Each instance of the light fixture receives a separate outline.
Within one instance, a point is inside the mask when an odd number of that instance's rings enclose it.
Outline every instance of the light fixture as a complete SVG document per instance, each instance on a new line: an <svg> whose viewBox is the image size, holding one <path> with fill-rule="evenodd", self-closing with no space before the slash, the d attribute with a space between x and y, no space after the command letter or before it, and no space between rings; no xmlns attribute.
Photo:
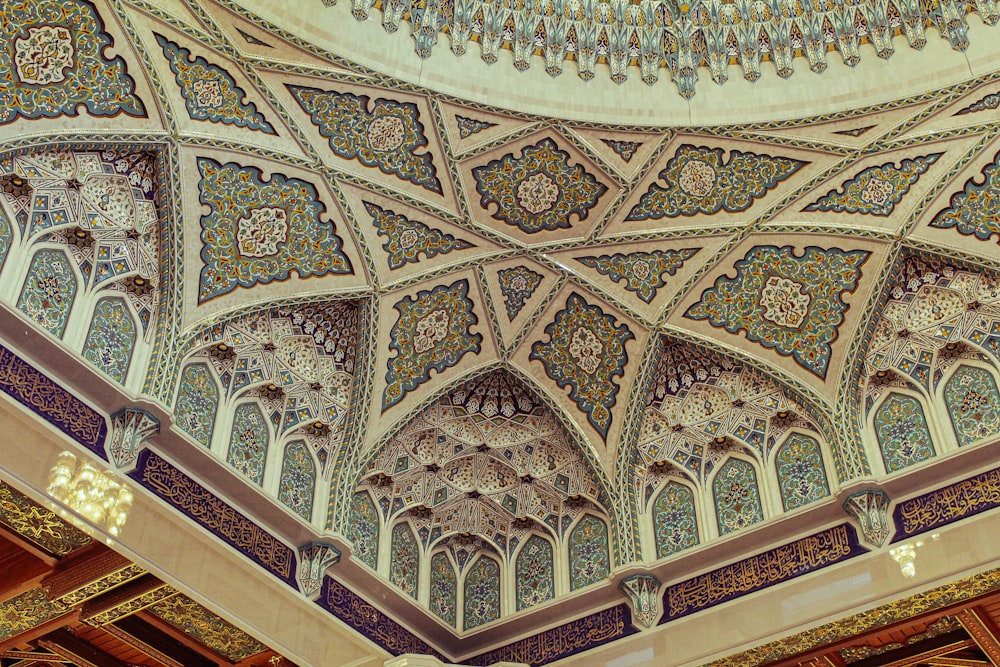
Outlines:
<svg viewBox="0 0 1000 667"><path fill-rule="evenodd" d="M78 515L101 528L113 537L117 537L125 523L133 501L133 495L125 485L115 480L110 473L100 470L87 461L78 459L74 454L64 450L59 456L56 463L50 471L47 493ZM60 511L69 520L73 521L73 515Z"/></svg>
<svg viewBox="0 0 1000 667"><path fill-rule="evenodd" d="M894 548L889 551L891 557L896 561L900 568L901 574L905 577L910 578L914 577L916 572L915 567L916 547L921 546L923 542L919 542L912 544L904 544Z"/></svg>

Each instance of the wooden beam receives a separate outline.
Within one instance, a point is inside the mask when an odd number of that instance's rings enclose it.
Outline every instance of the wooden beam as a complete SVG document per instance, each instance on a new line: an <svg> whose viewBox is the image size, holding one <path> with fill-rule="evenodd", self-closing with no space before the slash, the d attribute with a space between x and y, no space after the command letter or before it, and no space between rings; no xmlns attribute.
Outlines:
<svg viewBox="0 0 1000 667"><path fill-rule="evenodd" d="M63 629L57 629L39 640L39 645L66 658L81 662L89 667L130 667L128 664L109 654L87 642L80 639L67 630Z"/></svg>
<svg viewBox="0 0 1000 667"><path fill-rule="evenodd" d="M979 615L975 608L967 608L955 616L983 652L989 659L994 667L1000 667L1000 642L997 637L996 629L988 622Z"/></svg>
<svg viewBox="0 0 1000 667"><path fill-rule="evenodd" d="M0 652L13 648L22 647L26 647L32 641L47 634L56 629L67 625L71 625L78 620L79 614L79 609L74 609L66 614L51 619L38 625L30 630L23 632L0 643Z"/></svg>
<svg viewBox="0 0 1000 667"><path fill-rule="evenodd" d="M214 665L219 665L231 667L235 664L228 660L192 637L148 611L143 611L136 614L143 620L162 632L172 637L186 646L212 661Z"/></svg>
<svg viewBox="0 0 1000 667"><path fill-rule="evenodd" d="M216 667L217 662L208 658L142 619L137 615L131 615L106 625L102 629L153 658L165 663L170 667Z"/></svg>

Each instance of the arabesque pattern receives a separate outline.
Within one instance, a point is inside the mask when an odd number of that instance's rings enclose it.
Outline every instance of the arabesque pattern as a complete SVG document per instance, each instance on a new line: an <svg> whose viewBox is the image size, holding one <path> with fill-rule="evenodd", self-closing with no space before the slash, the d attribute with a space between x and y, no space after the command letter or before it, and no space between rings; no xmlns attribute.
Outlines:
<svg viewBox="0 0 1000 667"><path fill-rule="evenodd" d="M314 88L289 85L289 89L303 110L307 112L323 136L329 139L329 147L341 158L355 160L368 167L376 167L384 173L422 187L436 194L442 194L442 188L431 154L427 152L417 152L429 145L416 105L384 98L372 100L369 96L320 90Z"/></svg>
<svg viewBox="0 0 1000 667"><path fill-rule="evenodd" d="M408 523L400 522L393 527L391 534L391 559L389 573L391 582L410 597L416 598L418 593L419 564L420 556L418 544Z"/></svg>
<svg viewBox="0 0 1000 667"><path fill-rule="evenodd" d="M440 372L456 364L466 353L479 353L483 336L470 330L478 322L469 293L469 281L462 279L448 286L440 285L430 290L421 290L415 298L405 297L393 306L399 314L398 320L391 330L389 346L397 355L387 361L386 387L383 393L382 406L383 410L397 403L408 393L427 380L432 369Z"/></svg>
<svg viewBox="0 0 1000 667"><path fill-rule="evenodd" d="M791 433L776 454L775 464L784 510L789 511L827 497L830 493L819 443L815 438L801 433Z"/></svg>
<svg viewBox="0 0 1000 667"><path fill-rule="evenodd" d="M932 437L928 429L925 413L919 401L914 397L898 393L891 393L875 414L874 421L875 434L882 453L886 471L890 473L899 471L933 457L935 453Z"/></svg>
<svg viewBox="0 0 1000 667"><path fill-rule="evenodd" d="M430 592L429 609L437 616L453 627L457 627L458 594L457 589L457 580L454 567L444 552L437 552L432 557L430 563Z"/></svg>
<svg viewBox="0 0 1000 667"><path fill-rule="evenodd" d="M277 134L253 103L243 103L247 93L238 86L230 74L220 67L209 63L202 57L193 57L189 50L159 34L155 34L156 39L169 63L186 104L187 112L192 119L233 125L270 134Z"/></svg>
<svg viewBox="0 0 1000 667"><path fill-rule="evenodd" d="M691 258L700 249L692 248L679 250L657 250L650 252L635 252L627 254L616 253L611 255L577 257L577 261L607 276L617 283L624 282L624 288L634 293L647 304L655 298L657 290L665 285L664 274L673 276L686 260Z"/></svg>
<svg viewBox="0 0 1000 667"><path fill-rule="evenodd" d="M712 484L719 534L726 535L763 521L763 514L756 472L751 464L739 458L731 458L721 466Z"/></svg>
<svg viewBox="0 0 1000 667"><path fill-rule="evenodd" d="M610 575L610 549L607 524L598 517L588 514L583 517L570 533L569 542L570 589L575 590L602 581Z"/></svg>
<svg viewBox="0 0 1000 667"><path fill-rule="evenodd" d="M553 555L551 542L537 535L533 535L524 544L516 559L516 601L518 610L526 609L554 597L555 585L553 567Z"/></svg>
<svg viewBox="0 0 1000 667"><path fill-rule="evenodd" d="M248 288L260 283L287 280L292 269L301 278L331 274L348 274L354 272L351 263L341 250L343 241L335 232L333 223L321 220L325 209L313 184L277 173L264 180L261 170L255 167L244 167L234 163L221 164L210 158L199 158L198 165L201 175L199 186L200 200L211 211L201 218L202 260L198 300L203 302L231 292L238 287Z"/></svg>
<svg viewBox="0 0 1000 667"><path fill-rule="evenodd" d="M618 325L615 316L605 313L600 306L588 304L582 296L575 292L570 294L563 309L556 313L554 319L545 329L548 342L538 341L532 345L531 359L541 361L546 372L560 387L571 386L570 396L587 416L590 423L605 437L611 424L611 408L615 405L619 388L615 378L622 376L629 358L624 344L635 337L625 322Z"/></svg>
<svg viewBox="0 0 1000 667"><path fill-rule="evenodd" d="M372 222L379 235L388 238L382 247L388 254L389 268L395 270L406 264L419 262L421 253L428 259L458 250L471 248L475 245L463 239L456 239L453 235L444 233L419 221L413 220L369 202L363 202L368 214L372 216Z"/></svg>
<svg viewBox="0 0 1000 667"><path fill-rule="evenodd" d="M824 249L810 245L799 257L792 247L756 246L735 264L736 277L720 276L713 287L704 291L700 301L687 310L685 317L697 320L708 320L713 326L722 327L731 333L745 332L747 339L785 355L790 355L802 366L819 377L825 377L831 354L831 344L837 337L839 327L848 308L841 295L856 289L863 265L870 256L867 250Z"/></svg>
<svg viewBox="0 0 1000 667"><path fill-rule="evenodd" d="M570 154L559 148L553 139L545 138L533 145L522 148L519 158L512 153L475 168L472 172L482 208L497 207L491 214L493 218L530 234L572 227L573 219L584 221L608 187L581 165L570 165Z"/></svg>
<svg viewBox="0 0 1000 667"><path fill-rule="evenodd" d="M993 375L985 368L961 365L944 386L944 400L960 446L971 444L1000 433L1000 393Z"/></svg>
<svg viewBox="0 0 1000 667"><path fill-rule="evenodd" d="M694 495L690 488L676 481L668 481L657 497L652 507L652 514L657 558L663 558L698 544L699 540Z"/></svg>
<svg viewBox="0 0 1000 667"><path fill-rule="evenodd" d="M236 408L233 419L230 439L227 454L227 462L257 485L262 485L264 474L264 467L271 438L266 419L257 403L243 403Z"/></svg>
<svg viewBox="0 0 1000 667"><path fill-rule="evenodd" d="M316 466L305 442L301 440L295 440L286 445L281 467L278 495L278 500L308 521L312 516L316 479Z"/></svg>
<svg viewBox="0 0 1000 667"><path fill-rule="evenodd" d="M658 176L667 184L666 188L655 181L628 214L627 221L656 220L681 216L743 211L807 163L798 160L732 149L726 161L723 149L685 144L678 148Z"/></svg>
<svg viewBox="0 0 1000 667"><path fill-rule="evenodd" d="M82 356L118 383L124 385L137 338L135 321L124 300L118 297L104 297L96 304L88 333L82 351Z"/></svg>
<svg viewBox="0 0 1000 667"><path fill-rule="evenodd" d="M0 40L5 46L0 52L0 110L0 124L11 122L19 116L30 119L77 115L82 107L92 116L146 115L144 103L135 95L135 81L127 72L126 63L121 57L106 59L104 53L112 41L94 5L86 0L9 0L0 16Z"/></svg>
<svg viewBox="0 0 1000 667"><path fill-rule="evenodd" d="M989 241L993 235L1000 235L1000 224L995 213L996 203L1000 194L1000 152L998 152L991 163L984 167L980 176L969 178L962 191L954 194L951 198L950 205L938 213L930 223L932 227L944 229L954 229L962 235L973 236L984 241Z"/></svg>
<svg viewBox="0 0 1000 667"><path fill-rule="evenodd" d="M834 190L807 206L804 211L829 211L888 216L916 182L943 153L932 153L925 156L904 159L897 164L893 162L867 168L851 179L842 184L839 190Z"/></svg>
<svg viewBox="0 0 1000 667"><path fill-rule="evenodd" d="M498 563L491 558L482 555L472 567L466 576L464 584L464 629L470 630L489 622L496 620L500 617L500 569Z"/></svg>

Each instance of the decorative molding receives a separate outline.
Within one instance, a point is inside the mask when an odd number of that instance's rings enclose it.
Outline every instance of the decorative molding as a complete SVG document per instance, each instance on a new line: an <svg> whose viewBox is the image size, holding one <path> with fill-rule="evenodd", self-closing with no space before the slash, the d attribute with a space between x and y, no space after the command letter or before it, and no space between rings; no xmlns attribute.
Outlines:
<svg viewBox="0 0 1000 667"><path fill-rule="evenodd" d="M217 497L157 454L145 449L140 455L138 464L130 476L160 498L292 587L297 587L294 574L295 552L234 508Z"/></svg>
<svg viewBox="0 0 1000 667"><path fill-rule="evenodd" d="M898 502L893 513L893 520L896 527L896 534L892 541L894 543L1000 506L1000 467L904 501Z"/></svg>
<svg viewBox="0 0 1000 667"><path fill-rule="evenodd" d="M146 440L159 434L160 430L160 423L158 418L148 411L137 408L126 408L111 416L111 432L106 447L109 461L115 465L119 472L127 473L134 468Z"/></svg>
<svg viewBox="0 0 1000 667"><path fill-rule="evenodd" d="M858 544L856 532L849 524L842 524L728 565L668 587L664 597L666 611L661 624L774 585L859 555L867 550Z"/></svg>
<svg viewBox="0 0 1000 667"><path fill-rule="evenodd" d="M660 593L661 582L655 576L647 574L635 574L627 577L620 582L619 591L629 599L633 622L640 630L649 630L656 626L663 614L663 597Z"/></svg>
<svg viewBox="0 0 1000 667"><path fill-rule="evenodd" d="M844 510L856 520L860 526L862 536L867 543L876 548L883 547L893 530L889 520L888 511L890 499L887 493L878 489L865 489L848 495L842 506Z"/></svg>
<svg viewBox="0 0 1000 667"><path fill-rule="evenodd" d="M0 480L0 524L11 530L43 551L55 557L63 557L90 544L92 540L88 535L61 519L54 513L35 503Z"/></svg>
<svg viewBox="0 0 1000 667"><path fill-rule="evenodd" d="M16 354L0 344L0 390L79 443L105 460L104 444L108 428L105 418Z"/></svg>
<svg viewBox="0 0 1000 667"><path fill-rule="evenodd" d="M318 599L321 591L326 570L341 560L341 551L328 543L315 542L298 549L298 565L296 578L300 591L309 598L314 600Z"/></svg>
<svg viewBox="0 0 1000 667"><path fill-rule="evenodd" d="M483 667L500 662L523 663L538 667L626 637L638 632L632 622L630 610L626 602L497 648L465 660L466 664Z"/></svg>

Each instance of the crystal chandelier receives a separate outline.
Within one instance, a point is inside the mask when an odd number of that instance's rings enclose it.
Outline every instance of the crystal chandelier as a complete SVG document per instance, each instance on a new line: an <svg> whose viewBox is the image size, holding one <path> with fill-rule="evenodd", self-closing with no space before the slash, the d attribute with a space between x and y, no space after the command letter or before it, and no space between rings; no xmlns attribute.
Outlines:
<svg viewBox="0 0 1000 667"><path fill-rule="evenodd" d="M100 470L85 460L80 460L72 453L64 451L59 456L49 475L48 494L75 513L104 530L113 537L117 537L126 520L132 505L133 495L127 487L113 478L110 473ZM73 522L74 516L65 512L59 512Z"/></svg>

